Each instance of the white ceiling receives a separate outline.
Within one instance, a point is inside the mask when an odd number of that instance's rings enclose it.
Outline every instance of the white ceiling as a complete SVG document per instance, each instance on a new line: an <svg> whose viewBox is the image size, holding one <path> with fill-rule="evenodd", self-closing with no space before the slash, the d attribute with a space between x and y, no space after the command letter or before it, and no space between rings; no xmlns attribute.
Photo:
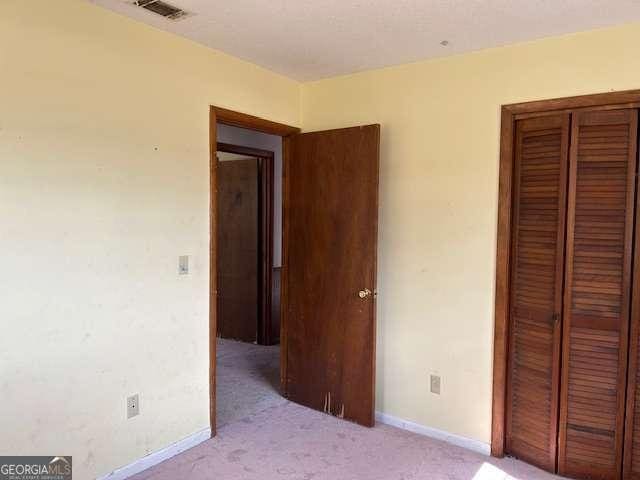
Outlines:
<svg viewBox="0 0 640 480"><path fill-rule="evenodd" d="M178 21L170 21L131 4L131 0L88 0L94 3L154 26L188 38L298 80L310 80L529 40L612 25L640 21L640 0L167 0L172 4L195 14ZM448 40L449 46L441 46L441 40Z"/></svg>

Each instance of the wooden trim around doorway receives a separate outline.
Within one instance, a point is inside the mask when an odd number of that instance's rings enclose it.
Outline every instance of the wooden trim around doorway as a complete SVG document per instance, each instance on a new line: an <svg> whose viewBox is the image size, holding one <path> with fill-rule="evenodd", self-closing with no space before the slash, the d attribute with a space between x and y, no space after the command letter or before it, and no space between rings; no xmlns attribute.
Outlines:
<svg viewBox="0 0 640 480"><path fill-rule="evenodd" d="M614 92L505 105L501 109L501 119L497 237L495 300L492 413L491 455L501 457L505 452L505 418L509 325L510 258L511 246L512 211L513 154L514 132L515 122L520 119L566 112L574 112L583 109L603 109L640 108L640 90L629 91Z"/></svg>
<svg viewBox="0 0 640 480"><path fill-rule="evenodd" d="M218 107L212 106L211 110L216 119L217 123L243 128L284 137L301 132L299 128L290 126L242 113Z"/></svg>
<svg viewBox="0 0 640 480"><path fill-rule="evenodd" d="M286 227L287 221L286 210L288 201L286 195L288 191L286 173L289 156L289 142L288 137L300 132L299 128L290 126L242 113L210 105L209 120L210 174L209 228L210 232L209 251L209 388L210 405L209 410L210 416L211 436L215 436L216 432L216 348L217 316L216 308L217 302L217 247L215 239L217 238L217 190L216 186L217 172L217 123L239 127L270 134L281 136L283 140L282 156L283 156L283 235L282 241L283 254L281 298L281 352L285 352L281 357L281 378L282 392L286 395L284 387L284 378L286 378L286 317L285 313L286 297L286 252L288 240Z"/></svg>

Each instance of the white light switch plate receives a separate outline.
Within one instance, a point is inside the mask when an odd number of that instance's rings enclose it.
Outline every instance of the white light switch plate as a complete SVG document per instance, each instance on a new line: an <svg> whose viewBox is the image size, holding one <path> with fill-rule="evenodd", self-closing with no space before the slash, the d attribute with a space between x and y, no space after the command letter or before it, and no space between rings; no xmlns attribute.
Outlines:
<svg viewBox="0 0 640 480"><path fill-rule="evenodd" d="M189 256L185 255L179 257L179 274L184 275L189 273Z"/></svg>
<svg viewBox="0 0 640 480"><path fill-rule="evenodd" d="M437 375L430 375L430 389L431 393L438 394L440 394L441 381L441 377Z"/></svg>

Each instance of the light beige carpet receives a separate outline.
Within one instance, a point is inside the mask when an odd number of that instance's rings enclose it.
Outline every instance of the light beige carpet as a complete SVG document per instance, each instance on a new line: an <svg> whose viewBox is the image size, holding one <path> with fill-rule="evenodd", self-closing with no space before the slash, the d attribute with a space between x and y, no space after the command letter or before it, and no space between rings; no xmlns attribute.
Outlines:
<svg viewBox="0 0 640 480"><path fill-rule="evenodd" d="M217 396L216 408L218 428L270 407L288 402L279 393L280 376L279 371L280 367L279 346L264 346L224 339L218 339L216 356L217 360L216 390Z"/></svg>
<svg viewBox="0 0 640 480"><path fill-rule="evenodd" d="M201 444L134 477L135 480L416 480L494 480L511 479L550 480L559 478L514 459L494 459L442 442L385 425L379 425L371 429L359 426L289 402L279 396L276 389L278 378L277 349L223 342L218 351L218 413L221 425L217 437Z"/></svg>

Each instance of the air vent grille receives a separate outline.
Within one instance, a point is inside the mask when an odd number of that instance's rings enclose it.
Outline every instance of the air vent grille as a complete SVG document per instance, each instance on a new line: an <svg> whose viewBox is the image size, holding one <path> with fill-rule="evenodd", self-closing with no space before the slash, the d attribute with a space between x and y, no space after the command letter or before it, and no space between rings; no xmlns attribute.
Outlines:
<svg viewBox="0 0 640 480"><path fill-rule="evenodd" d="M177 20L188 15L189 14L185 11L161 0L137 0L132 4L143 8L170 20Z"/></svg>

